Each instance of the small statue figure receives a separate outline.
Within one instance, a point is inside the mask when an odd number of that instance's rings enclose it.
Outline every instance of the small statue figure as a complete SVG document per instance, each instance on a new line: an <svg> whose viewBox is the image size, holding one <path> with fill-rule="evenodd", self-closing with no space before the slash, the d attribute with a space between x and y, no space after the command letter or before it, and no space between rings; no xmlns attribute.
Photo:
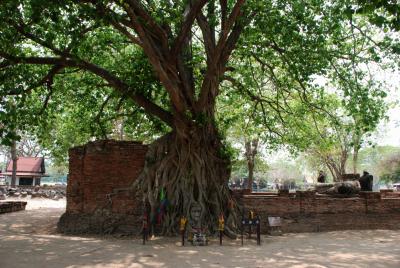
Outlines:
<svg viewBox="0 0 400 268"><path fill-rule="evenodd" d="M191 226L195 229L200 229L201 227L201 223L202 209L200 205L196 203L193 203L190 208L190 215L189 221Z"/></svg>
<svg viewBox="0 0 400 268"><path fill-rule="evenodd" d="M372 191L373 181L373 176L366 171L364 169L363 174L359 180L359 181L361 187L361 191Z"/></svg>
<svg viewBox="0 0 400 268"><path fill-rule="evenodd" d="M326 177L325 173L321 170L320 169L319 174L317 180L318 183L325 183L326 181Z"/></svg>
<svg viewBox="0 0 400 268"><path fill-rule="evenodd" d="M180 229L182 240L182 246L184 246L185 242L185 236L186 230L187 218L183 216L180 219Z"/></svg>
<svg viewBox="0 0 400 268"><path fill-rule="evenodd" d="M192 234L191 241L193 245L199 246L203 246L208 244L208 241L205 233L202 227L201 221L202 213L202 209L200 205L196 203L191 204L190 213L189 223L192 230Z"/></svg>
<svg viewBox="0 0 400 268"><path fill-rule="evenodd" d="M224 214L221 212L220 216L219 214L218 223L218 230L223 232L225 228L225 223Z"/></svg>

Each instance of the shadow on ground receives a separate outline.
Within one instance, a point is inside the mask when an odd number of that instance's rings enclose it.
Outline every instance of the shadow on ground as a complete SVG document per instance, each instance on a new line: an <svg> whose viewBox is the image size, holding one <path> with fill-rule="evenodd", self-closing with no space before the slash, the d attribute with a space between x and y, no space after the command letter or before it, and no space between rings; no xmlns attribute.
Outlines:
<svg viewBox="0 0 400 268"><path fill-rule="evenodd" d="M240 246L240 241L224 240L224 246L219 246L217 240L212 240L209 246L205 247L180 246L179 238L155 238L143 246L140 240L131 238L119 239L112 238L64 236L56 233L55 225L59 217L63 213L64 208L42 208L0 215L0 267L38 267L42 268L49 267L179 267L336 267L372 267L377 268L400 267L400 231L379 230L334 232L324 233L289 234L279 237L263 237L262 246L257 246L255 240L246 240L244 246Z"/></svg>

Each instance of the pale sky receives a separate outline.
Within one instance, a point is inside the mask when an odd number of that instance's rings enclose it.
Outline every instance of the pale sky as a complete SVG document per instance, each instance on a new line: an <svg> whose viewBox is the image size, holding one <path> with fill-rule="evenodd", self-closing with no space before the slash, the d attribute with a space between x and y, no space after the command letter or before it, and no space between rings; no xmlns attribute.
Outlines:
<svg viewBox="0 0 400 268"><path fill-rule="evenodd" d="M390 104L392 106L389 110L387 114L389 118L389 122L382 122L378 128L377 135L377 143L380 145L387 145L400 146L400 82L400 70L393 72L382 72L378 73L379 79L386 84L385 86L388 90L388 95L387 100Z"/></svg>
<svg viewBox="0 0 400 268"><path fill-rule="evenodd" d="M378 145L385 145L400 146L400 107L398 106L395 108L390 109L388 113L389 119L389 120L386 124L385 122L381 123L376 134L376 141Z"/></svg>

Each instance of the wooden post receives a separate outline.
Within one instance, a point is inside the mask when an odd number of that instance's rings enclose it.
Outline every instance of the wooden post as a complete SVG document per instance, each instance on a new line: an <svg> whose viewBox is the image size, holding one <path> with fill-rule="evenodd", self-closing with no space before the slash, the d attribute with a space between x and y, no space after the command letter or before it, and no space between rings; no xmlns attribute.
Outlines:
<svg viewBox="0 0 400 268"><path fill-rule="evenodd" d="M143 238L143 245L145 245L145 243L148 239L148 216L146 211L145 210L143 217L143 224L142 228Z"/></svg>
<svg viewBox="0 0 400 268"><path fill-rule="evenodd" d="M220 238L220 245L222 245L222 240L224 228L224 217L223 213L221 213L218 220L218 226Z"/></svg>
<svg viewBox="0 0 400 268"><path fill-rule="evenodd" d="M182 238L181 242L181 245L184 246L185 244L185 233L187 220L183 215L180 220L180 225L181 237L182 235L181 240Z"/></svg>
<svg viewBox="0 0 400 268"><path fill-rule="evenodd" d="M244 231L244 218L242 219L241 232L241 244L243 247L243 241L244 237L243 239Z"/></svg>
<svg viewBox="0 0 400 268"><path fill-rule="evenodd" d="M11 151L12 169L11 186L13 188L17 187L16 186L16 181L17 163L18 158L17 153L17 147L16 141L13 141L11 147Z"/></svg>
<svg viewBox="0 0 400 268"><path fill-rule="evenodd" d="M249 239L251 239L251 234L252 232L251 228L251 224L249 224Z"/></svg>
<svg viewBox="0 0 400 268"><path fill-rule="evenodd" d="M253 223L254 217L254 213L251 209L249 212L249 239L251 239L252 229L251 227Z"/></svg>
<svg viewBox="0 0 400 268"><path fill-rule="evenodd" d="M257 221L256 219L257 225L257 245L260 245L261 243L260 228L260 219L258 215L257 217Z"/></svg>

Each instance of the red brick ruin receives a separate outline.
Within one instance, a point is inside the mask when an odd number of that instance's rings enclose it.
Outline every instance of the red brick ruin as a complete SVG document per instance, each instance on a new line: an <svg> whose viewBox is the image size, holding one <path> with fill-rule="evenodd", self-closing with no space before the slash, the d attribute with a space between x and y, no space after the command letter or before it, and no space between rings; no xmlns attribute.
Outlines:
<svg viewBox="0 0 400 268"><path fill-rule="evenodd" d="M101 234L112 233L135 234L140 233L143 208L140 194L130 190L117 191L117 189L125 189L131 186L143 168L147 146L136 142L106 140L93 142L83 146L72 148L69 153L70 157L67 193L67 206L66 211L59 221L59 230L65 233L97 233ZM282 232L312 232L354 229L400 229L400 194L383 191L366 193L361 192L359 197L345 198L337 198L322 196L318 196L313 192L297 192L292 194L280 196L276 194L246 194L242 192L234 192L238 203L243 206L245 210L252 210L259 214L262 220L261 229L262 233L267 233L267 216L278 216L282 218Z"/></svg>
<svg viewBox="0 0 400 268"><path fill-rule="evenodd" d="M67 233L136 233L140 230L141 222L142 210L140 198L135 192L125 190L113 195L114 190L127 188L136 180L144 165L146 151L148 146L135 142L106 140L102 141L91 142L85 145L70 149L69 154L69 170L67 192L67 206L65 214L61 217L58 226L61 231Z"/></svg>

